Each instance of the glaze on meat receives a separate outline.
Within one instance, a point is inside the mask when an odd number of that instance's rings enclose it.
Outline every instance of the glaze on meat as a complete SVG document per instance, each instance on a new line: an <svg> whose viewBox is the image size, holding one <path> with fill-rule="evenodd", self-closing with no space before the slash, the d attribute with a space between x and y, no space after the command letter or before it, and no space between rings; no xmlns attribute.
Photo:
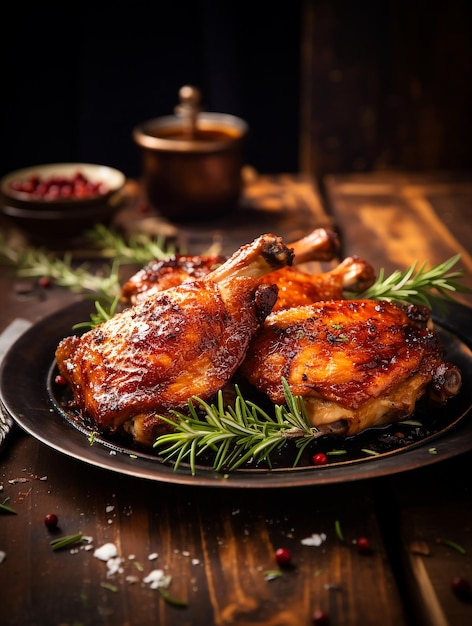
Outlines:
<svg viewBox="0 0 472 626"><path fill-rule="evenodd" d="M273 306L277 297L277 288L272 285L259 285L261 275L292 262L293 254L275 235L264 235L242 248L226 262L202 279L197 279L152 295L81 336L73 336L63 339L55 352L59 370L72 387L76 405L99 432L116 432L121 428L131 433L137 442L151 446L157 433L165 427L156 414L186 407L189 398L195 395L203 399L210 398L229 381L244 358L249 342Z"/></svg>
<svg viewBox="0 0 472 626"><path fill-rule="evenodd" d="M394 422L412 414L416 403L427 392L437 402L444 402L459 391L461 377L457 367L443 361L441 347L435 333L427 327L429 312L426 308L411 305L405 308L385 301L359 300L339 300L322 302L271 313L252 342L240 371L253 386L266 394L275 403L284 404L282 378L286 379L293 395L302 396L312 425L325 430L331 429L348 436L375 425Z"/></svg>

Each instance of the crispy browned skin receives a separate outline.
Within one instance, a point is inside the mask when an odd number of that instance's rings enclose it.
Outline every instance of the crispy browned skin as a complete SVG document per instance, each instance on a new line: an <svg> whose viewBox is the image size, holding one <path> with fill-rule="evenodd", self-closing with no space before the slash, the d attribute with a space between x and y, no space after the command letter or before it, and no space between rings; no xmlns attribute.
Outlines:
<svg viewBox="0 0 472 626"><path fill-rule="evenodd" d="M126 281L122 288L122 298L124 302L134 303L145 298L149 295L180 284L186 280L196 278L201 278L226 261L225 257L217 255L183 255L179 254L167 260L161 261L156 260L149 263ZM294 263L298 264L309 261L328 261L333 259L340 250L340 241L336 232L324 228L319 228L314 230L307 236L287 245L288 248L292 248L294 256ZM304 289L309 288L307 280L309 275L300 271L300 280L293 276L297 270L293 270L292 274L285 280L284 285L291 280L294 289L304 281ZM341 284L342 276L326 278L330 284L335 282ZM275 277L271 276L270 283L277 282Z"/></svg>
<svg viewBox="0 0 472 626"><path fill-rule="evenodd" d="M459 391L460 373L455 366L443 362L441 348L435 334L425 326L430 312L423 307L411 306L405 309L390 303L367 300L338 300L271 313L252 342L245 360L240 368L243 375L259 390L267 394L274 403L285 403L281 379L286 379L293 394L303 396L312 425L325 430L337 430L346 435L353 435L371 426L393 422L411 414L418 399L428 390L437 401L443 402Z"/></svg>
<svg viewBox="0 0 472 626"><path fill-rule="evenodd" d="M279 292L278 298L274 306L274 311L305 305L325 300L343 299L345 290L360 293L372 285L375 280L375 272L371 265L366 261L356 256L345 259L332 270L318 274L310 274L294 267L285 267L278 271L270 273L261 279L261 283L269 284L273 283L277 285Z"/></svg>
<svg viewBox="0 0 472 626"><path fill-rule="evenodd" d="M215 255L191 256L178 254L167 260L154 260L150 262L127 280L122 287L122 299L126 302L134 303L152 294L178 285L190 278L202 278L227 260L224 256Z"/></svg>
<svg viewBox="0 0 472 626"><path fill-rule="evenodd" d="M203 399L210 398L229 381L244 357L251 338L273 306L277 296L276 286L259 286L259 279L263 274L292 261L293 255L280 238L273 235L264 235L241 249L226 262L204 278L192 281L153 295L93 329L81 337L74 336L63 339L56 350L57 363L61 373L71 385L77 405L99 432L116 431L121 427L132 433L137 442L150 446L163 423L154 414L185 407L189 398L196 395Z"/></svg>

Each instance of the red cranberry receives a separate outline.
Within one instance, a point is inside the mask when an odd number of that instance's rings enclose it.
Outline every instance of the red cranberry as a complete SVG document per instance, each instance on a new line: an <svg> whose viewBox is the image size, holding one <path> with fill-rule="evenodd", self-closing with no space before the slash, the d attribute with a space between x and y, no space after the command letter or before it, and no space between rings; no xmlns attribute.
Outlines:
<svg viewBox="0 0 472 626"><path fill-rule="evenodd" d="M42 288L48 288L51 286L52 282L50 278L46 276L39 278L38 283Z"/></svg>
<svg viewBox="0 0 472 626"><path fill-rule="evenodd" d="M327 455L321 452L316 454L315 454L312 459L314 465L318 466L327 464L328 460Z"/></svg>
<svg viewBox="0 0 472 626"><path fill-rule="evenodd" d="M291 561L291 553L285 548L278 548L275 552L275 558L278 565L282 567L285 566L289 565Z"/></svg>
<svg viewBox="0 0 472 626"><path fill-rule="evenodd" d="M452 589L458 598L462 600L471 601L472 599L472 589L471 585L469 581L461 577L454 577L451 584Z"/></svg>
<svg viewBox="0 0 472 626"><path fill-rule="evenodd" d="M317 626L329 626L330 622L329 615L325 612L321 610L315 610L313 614L313 624Z"/></svg>
<svg viewBox="0 0 472 626"><path fill-rule="evenodd" d="M24 181L13 181L10 187L14 190L32 194L36 197L45 200L54 201L60 198L84 198L108 193L109 189L105 183L100 181L96 182L91 182L82 172L78 172L71 177L55 175L52 175L42 179L37 175L33 175Z"/></svg>
<svg viewBox="0 0 472 626"><path fill-rule="evenodd" d="M58 523L58 518L56 514L52 513L46 515L44 519L44 523L48 529L54 529L57 527Z"/></svg>
<svg viewBox="0 0 472 626"><path fill-rule="evenodd" d="M356 542L359 553L364 554L371 554L372 552L372 548L369 539L365 537L359 537Z"/></svg>
<svg viewBox="0 0 472 626"><path fill-rule="evenodd" d="M65 386L67 382L66 380L62 375L58 374L57 376L56 374L54 381L57 385L61 386Z"/></svg>

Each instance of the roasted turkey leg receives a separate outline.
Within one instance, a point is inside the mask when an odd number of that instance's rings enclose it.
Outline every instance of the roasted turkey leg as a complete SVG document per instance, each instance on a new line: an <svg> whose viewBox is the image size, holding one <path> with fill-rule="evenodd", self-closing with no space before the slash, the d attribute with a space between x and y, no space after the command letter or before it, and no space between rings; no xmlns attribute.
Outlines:
<svg viewBox="0 0 472 626"><path fill-rule="evenodd" d="M262 275L292 262L293 254L278 237L268 234L241 248L225 263L202 279L197 279L153 295L79 337L73 336L63 339L56 350L58 369L72 387L76 405L95 430L114 432L120 429L130 432L138 443L152 445L156 434L164 425L155 414L186 407L188 399L195 395L203 399L209 399L230 380L243 359L250 341L276 300L277 287L258 284Z"/></svg>

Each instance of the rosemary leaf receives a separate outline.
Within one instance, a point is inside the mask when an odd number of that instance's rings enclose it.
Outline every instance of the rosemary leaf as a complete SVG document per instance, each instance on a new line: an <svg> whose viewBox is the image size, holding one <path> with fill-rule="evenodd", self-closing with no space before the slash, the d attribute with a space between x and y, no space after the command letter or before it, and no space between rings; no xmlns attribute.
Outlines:
<svg viewBox="0 0 472 626"><path fill-rule="evenodd" d="M102 588L107 589L113 592L118 592L118 588L117 586L107 582L101 582L100 585Z"/></svg>
<svg viewBox="0 0 472 626"><path fill-rule="evenodd" d="M454 541L447 539L438 539L438 543L442 544L451 548L455 550L459 553L465 556L467 553L465 549Z"/></svg>
<svg viewBox="0 0 472 626"><path fill-rule="evenodd" d="M62 549L76 545L81 544L83 540L83 535L80 531L79 533L58 538L51 541L50 545L55 552Z"/></svg>
<svg viewBox="0 0 472 626"><path fill-rule="evenodd" d="M7 514L12 514L16 515L17 513L15 510L6 504L5 503L7 500L0 504L0 513Z"/></svg>
<svg viewBox="0 0 472 626"><path fill-rule="evenodd" d="M370 456L379 456L379 454L378 452L371 449L366 448L362 448L361 451Z"/></svg>
<svg viewBox="0 0 472 626"><path fill-rule="evenodd" d="M171 596L168 591L167 591L162 587L158 587L158 590L161 595L167 603L173 606L181 608L187 608L188 604L188 603L182 600L177 599Z"/></svg>
<svg viewBox="0 0 472 626"><path fill-rule="evenodd" d="M335 520L335 531L337 538L338 536L339 541L344 542L344 536L342 531L341 528L339 520Z"/></svg>

